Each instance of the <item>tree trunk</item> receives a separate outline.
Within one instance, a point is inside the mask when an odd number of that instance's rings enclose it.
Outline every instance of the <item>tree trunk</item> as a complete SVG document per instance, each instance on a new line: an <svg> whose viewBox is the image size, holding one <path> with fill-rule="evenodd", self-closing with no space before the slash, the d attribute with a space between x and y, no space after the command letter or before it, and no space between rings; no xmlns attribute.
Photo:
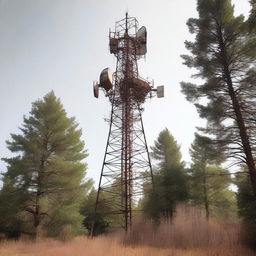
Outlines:
<svg viewBox="0 0 256 256"><path fill-rule="evenodd" d="M209 214L210 216L209 208L208 193L207 195L208 190L207 192L206 176L205 176L206 174L204 173L204 177L203 181L204 183L203 187L204 199L204 204L206 216L207 222L209 219Z"/></svg>
<svg viewBox="0 0 256 256"><path fill-rule="evenodd" d="M246 157L246 163L248 167L251 182L253 189L255 197L256 195L256 170L249 139L246 128L244 122L240 107L240 105L235 94L232 84L232 81L229 75L229 79L228 86L229 92L232 102L234 110L236 117L237 124L239 128L239 132L241 139L243 147L243 150Z"/></svg>
<svg viewBox="0 0 256 256"><path fill-rule="evenodd" d="M38 236L38 231L40 222L40 218L39 213L36 208L36 211L34 215L34 240L37 240Z"/></svg>
<svg viewBox="0 0 256 256"><path fill-rule="evenodd" d="M42 194L41 188L43 179L42 175L43 169L45 165L45 159L44 155L42 155L40 163L39 171L38 172L37 185L36 202L34 216L34 222L35 234L34 236L35 240L37 239L38 235L38 230L41 220L41 214L40 203L39 201ZM47 141L45 145L45 146L47 150Z"/></svg>
<svg viewBox="0 0 256 256"><path fill-rule="evenodd" d="M236 120L238 127L244 153L245 155L246 162L249 172L251 183L255 197L256 197L256 170L254 161L252 151L248 134L246 128L241 109L240 104L237 98L236 94L234 90L233 83L227 60L226 46L225 45L221 28L219 24L217 24L218 28L219 40L219 44L221 52L222 61L224 74L228 88L229 95L231 99L233 109L235 114Z"/></svg>

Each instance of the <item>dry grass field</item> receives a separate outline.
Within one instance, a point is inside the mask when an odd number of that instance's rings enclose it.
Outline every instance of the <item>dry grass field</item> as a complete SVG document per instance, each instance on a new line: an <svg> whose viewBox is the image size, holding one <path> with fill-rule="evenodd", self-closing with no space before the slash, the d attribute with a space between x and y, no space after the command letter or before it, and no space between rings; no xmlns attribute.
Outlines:
<svg viewBox="0 0 256 256"><path fill-rule="evenodd" d="M78 237L68 242L64 242L48 239L41 239L35 243L30 241L2 241L0 244L0 256L107 256L202 256L252 256L256 254L242 246L240 239L240 228L238 223L232 223L224 222L218 223L211 221L207 223L201 213L195 209L186 207L180 207L173 223L164 223L156 227L152 224L141 221L137 222L133 230L126 236L121 233L90 239L86 237Z"/></svg>
<svg viewBox="0 0 256 256"><path fill-rule="evenodd" d="M5 242L1 244L0 251L0 256L107 256L105 255L112 256L252 256L256 254L240 247L239 245L225 248L224 247L208 248L181 249L167 248L158 248L140 245L134 246L121 244L117 239L102 237L91 240L87 238L79 237L70 242L66 243L58 241L48 240L40 241L36 243L18 241L20 242Z"/></svg>

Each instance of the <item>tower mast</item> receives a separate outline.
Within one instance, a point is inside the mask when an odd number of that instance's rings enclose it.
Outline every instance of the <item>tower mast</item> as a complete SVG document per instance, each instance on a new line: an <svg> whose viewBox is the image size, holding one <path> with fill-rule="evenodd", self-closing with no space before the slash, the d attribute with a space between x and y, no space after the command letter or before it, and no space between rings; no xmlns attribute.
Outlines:
<svg viewBox="0 0 256 256"><path fill-rule="evenodd" d="M153 184L153 177L152 170L142 118L142 105L146 99L157 93L157 97L163 97L163 86L160 86L156 89L147 81L139 77L137 60L146 54L147 33L145 27L138 28L137 18L129 17L127 12L126 17L116 23L114 32L110 32L109 39L110 53L115 55L117 61L116 66L116 70L113 77L108 68L103 70L100 76L100 83L94 82L94 95L98 98L99 88L101 88L109 99L112 106L111 115L109 123L109 131L101 173L95 206L94 221L91 234L96 230L97 212L99 211L103 214L115 215L117 220L127 232L132 223L132 218L134 214L133 205L137 203L145 191L145 185Z"/></svg>

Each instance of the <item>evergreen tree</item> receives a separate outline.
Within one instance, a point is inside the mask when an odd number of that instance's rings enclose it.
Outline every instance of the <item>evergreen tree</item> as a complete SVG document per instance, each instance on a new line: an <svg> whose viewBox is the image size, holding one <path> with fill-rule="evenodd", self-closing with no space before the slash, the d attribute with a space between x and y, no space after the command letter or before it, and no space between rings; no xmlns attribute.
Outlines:
<svg viewBox="0 0 256 256"><path fill-rule="evenodd" d="M101 201L100 201L97 209L96 216L95 215L95 206L97 194L97 191L93 188L88 196L82 204L81 213L84 217L83 224L88 231L88 234L91 234L91 230L93 226L93 235L95 236L108 232L114 220L112 215L112 217L108 214L107 213L111 212L113 210L111 206L106 204L106 200L105 199L106 195L102 193L101 194Z"/></svg>
<svg viewBox="0 0 256 256"><path fill-rule="evenodd" d="M10 183L6 180L1 191L0 192L0 233L5 233L5 235L9 238L17 238L20 236L22 228L22 221L19 217L18 219L17 213L19 212L19 203L22 199L23 195L23 193L19 193L19 191L9 184L7 183ZM32 234L29 231L28 234Z"/></svg>
<svg viewBox="0 0 256 256"><path fill-rule="evenodd" d="M237 198L238 212L239 216L243 219L242 226L242 240L247 244L255 248L256 248L256 200L254 196L253 191L250 185L250 180L248 176L246 175L241 175L237 174L235 178L235 185L236 183L238 189L237 192Z"/></svg>
<svg viewBox="0 0 256 256"><path fill-rule="evenodd" d="M256 31L256 1L254 0L250 0L251 8L250 14L248 20L248 24L250 31Z"/></svg>
<svg viewBox="0 0 256 256"><path fill-rule="evenodd" d="M170 167L182 165L181 158L180 148L179 147L173 136L172 136L167 128L164 129L164 130L160 132L158 137L156 141L155 140L154 145L155 146L151 147L152 152L151 154L153 159L157 161L158 163L157 170L161 170L170 168Z"/></svg>
<svg viewBox="0 0 256 256"><path fill-rule="evenodd" d="M87 156L84 147L84 143L81 139L81 132L74 118L68 118L66 113L59 99L57 99L53 92L49 92L42 100L38 100L32 104L32 108L29 117L24 117L24 123L21 129L21 135L11 134L12 140L7 142L8 148L17 155L12 158L7 158L3 160L7 163L7 171L4 175L3 179L4 185L0 196L1 206L6 211L1 213L1 217L4 221L1 226L5 226L5 230L8 231L8 227L14 220L20 223L22 232L30 232L36 237L40 227L46 229L48 235L56 236L63 231L63 227L68 226L72 235L82 231L82 217L79 213L80 203L86 190L91 182L83 182L86 172L86 164L81 161ZM12 215L8 215L10 211Z"/></svg>
<svg viewBox="0 0 256 256"><path fill-rule="evenodd" d="M167 221L171 221L174 215L176 207L178 203L185 202L188 198L188 177L184 167L180 165L181 166L173 166L168 168L161 171L161 173L154 176L154 187L148 191L144 199L143 208L145 215L153 219L158 222L162 219Z"/></svg>
<svg viewBox="0 0 256 256"><path fill-rule="evenodd" d="M166 130L161 131L153 147L151 147L152 151L152 156L158 163L156 170L154 170L154 185L152 189L145 185L145 196L142 203L143 209L146 215L158 222L161 218L163 218L168 221L171 221L175 211L176 205L180 202L186 201L188 198L188 177L185 169L183 164L181 160L181 155L178 144L170 133L168 129L164 129Z"/></svg>
<svg viewBox="0 0 256 256"><path fill-rule="evenodd" d="M201 136L200 137L197 133L195 139L191 147L190 153L193 161L190 171L191 178L190 191L192 203L197 206L204 208L207 220L208 220L210 216L215 216L230 217L233 213L235 209L235 197L234 193L228 188L231 184L231 178L229 172L217 165L219 159L218 159L213 156L217 156L217 152L214 152L211 147L211 143L209 143L209 138Z"/></svg>
<svg viewBox="0 0 256 256"><path fill-rule="evenodd" d="M96 211L95 213L96 201L98 192L93 188L90 193L86 198L82 205L81 213L84 217L83 223L88 231L88 233L94 236L120 229L124 222L122 214L116 215L117 212L120 212L121 194L121 187L120 178L116 178L113 182L107 191L99 190L99 198Z"/></svg>
<svg viewBox="0 0 256 256"><path fill-rule="evenodd" d="M249 31L247 23L242 15L237 17L234 16L234 8L231 3L231 0L198 0L197 9L200 17L196 19L189 19L187 23L190 31L196 35L195 42L185 42L186 48L190 51L192 55L183 55L184 64L191 68L195 68L199 71L195 76L202 78L205 82L201 85L189 83L181 83L183 93L186 95L188 100L194 102L201 117L207 119L208 123L207 128L200 129L214 137L215 143L219 148L219 152L223 153L224 157L234 157L237 164L245 163L247 165L254 193L256 197L256 171L254 159L255 152L256 124L255 118L256 108L255 100L256 96L255 78L256 76L255 61L256 57L256 34Z"/></svg>

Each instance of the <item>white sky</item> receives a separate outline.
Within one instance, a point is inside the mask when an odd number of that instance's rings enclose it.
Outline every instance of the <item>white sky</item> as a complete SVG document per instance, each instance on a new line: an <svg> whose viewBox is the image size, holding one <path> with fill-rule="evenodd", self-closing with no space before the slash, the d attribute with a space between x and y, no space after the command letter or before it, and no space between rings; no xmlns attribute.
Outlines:
<svg viewBox="0 0 256 256"><path fill-rule="evenodd" d="M154 98L145 104L145 111L143 115L144 123L148 144L152 145L161 130L167 127L181 146L184 161L189 162L189 148L194 138L195 127L203 125L204 121L200 120L194 106L186 101L184 96L180 91L180 81L189 81L193 71L182 65L180 54L185 54L184 41L192 38L186 26L186 22L188 18L197 16L195 0L57 0L0 0L0 100L1 104L0 113L1 120L0 133L0 157L11 157L12 155L6 148L5 140L10 139L10 133L19 133L18 127L23 123L23 115L28 115L31 108L31 103L52 90L61 100L69 116L75 116L83 131L83 135L89 154L87 159L88 167L87 177L91 177L98 183L108 132L108 125L103 119L109 116L110 105L107 99L101 94L99 99L94 98L92 92L92 80L97 80L102 69L108 67L115 70L115 58L108 52L108 34L109 28L114 29L115 22L123 18L127 9L130 16L136 17L140 24L147 27L148 35L148 52L145 60L139 60L139 67L140 75L154 79L156 85L165 85L165 98L161 99ZM236 14L248 13L249 5L247 0L234 0ZM0 171L6 171L5 163L0 161Z"/></svg>

